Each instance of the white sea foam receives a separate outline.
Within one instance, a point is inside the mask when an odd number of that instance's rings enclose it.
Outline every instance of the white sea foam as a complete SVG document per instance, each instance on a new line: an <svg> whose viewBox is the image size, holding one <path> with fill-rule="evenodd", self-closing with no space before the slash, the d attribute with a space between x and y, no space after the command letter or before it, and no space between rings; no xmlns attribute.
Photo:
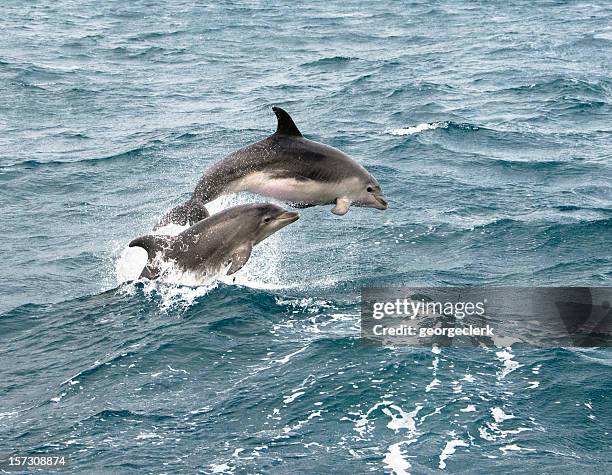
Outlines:
<svg viewBox="0 0 612 475"><path fill-rule="evenodd" d="M398 475L409 475L408 469L410 469L411 465L408 460L405 459L402 453L401 445L410 443L413 441L405 441L390 445L383 461L386 467L390 469L393 474Z"/></svg>
<svg viewBox="0 0 612 475"><path fill-rule="evenodd" d="M448 441L446 445L442 451L439 457L439 469L446 469L446 461L450 456L456 452L456 447L467 447L470 445L460 439L453 439Z"/></svg>
<svg viewBox="0 0 612 475"><path fill-rule="evenodd" d="M440 384L440 380L434 377L432 381L426 386L425 391L425 392L429 392L436 388Z"/></svg>
<svg viewBox="0 0 612 475"><path fill-rule="evenodd" d="M211 472L214 473L233 473L233 469L227 463L224 463L220 464L212 464L210 467Z"/></svg>
<svg viewBox="0 0 612 475"><path fill-rule="evenodd" d="M494 419L497 423L503 422L505 420L512 419L516 417L513 415L504 413L503 409L502 409L498 407L495 407L490 410Z"/></svg>
<svg viewBox="0 0 612 475"><path fill-rule="evenodd" d="M510 348L506 348L506 349L495 353L498 360L502 362L504 366L501 370L497 372L497 378L500 380L504 379L506 376L517 369L523 366L513 359L515 357Z"/></svg>
<svg viewBox="0 0 612 475"><path fill-rule="evenodd" d="M437 129L440 128L448 128L448 122L433 122L431 123L422 123L415 126L404 128L387 129L385 132L392 135L399 136L411 135L419 133L424 131Z"/></svg>
<svg viewBox="0 0 612 475"><path fill-rule="evenodd" d="M292 403L296 398L306 393L303 391L297 391L290 395L285 397L283 401L284 404L288 404Z"/></svg>
<svg viewBox="0 0 612 475"><path fill-rule="evenodd" d="M423 407L418 404L415 409L409 413L405 412L402 408L394 404L390 404L383 409L383 413L390 417L391 419L387 426L390 429L396 432L402 429L406 429L412 433L416 433L416 423L414 418ZM391 409L392 409L398 413L396 415Z"/></svg>
<svg viewBox="0 0 612 475"><path fill-rule="evenodd" d="M136 440L156 439L160 439L164 437L152 432L140 432L135 439Z"/></svg>
<svg viewBox="0 0 612 475"><path fill-rule="evenodd" d="M319 411L311 411L306 419L298 421L295 425L291 426L286 426L282 428L283 436L284 439L284 435L289 433L298 431L299 430L310 421L315 418L321 417L322 411L318 410Z"/></svg>
<svg viewBox="0 0 612 475"><path fill-rule="evenodd" d="M58 402L68 393L64 392L59 395L59 396L51 398L50 400L54 402Z"/></svg>
<svg viewBox="0 0 612 475"><path fill-rule="evenodd" d="M498 449L503 452L504 456L508 454L508 452L515 451L517 452L522 451L534 452L536 450L534 449L524 448L519 446L515 444L512 444L501 447Z"/></svg>
<svg viewBox="0 0 612 475"><path fill-rule="evenodd" d="M416 405L414 410L408 413L391 401L384 400L377 403L373 406L365 413L351 413L359 416L355 423L354 429L362 438L374 428L370 424L369 417L373 412L382 407L382 412L390 418L390 422L386 426L398 433L402 429L407 431L414 436L418 435L415 418L423 406L419 404ZM353 420L347 417L341 420Z"/></svg>
<svg viewBox="0 0 612 475"><path fill-rule="evenodd" d="M509 435L515 435L527 431L533 430L532 428L526 427L519 427L515 429L504 430L500 428L500 424L507 420L515 419L517 417L512 414L506 414L501 407L494 407L490 409L493 418L495 422L487 422L485 427L479 427L479 434L482 439L489 441L495 441L499 439L504 439Z"/></svg>
<svg viewBox="0 0 612 475"><path fill-rule="evenodd" d="M307 344L307 345L291 353L280 359L275 360L275 362L282 364L286 364L292 357L304 351L308 348L310 344Z"/></svg>
<svg viewBox="0 0 612 475"><path fill-rule="evenodd" d="M489 441L495 441L499 439L505 439L509 435L515 435L526 431L530 431L533 429L526 427L518 427L517 429L505 430L500 429L498 425L494 423L487 423L485 427L479 427L479 434L482 439Z"/></svg>

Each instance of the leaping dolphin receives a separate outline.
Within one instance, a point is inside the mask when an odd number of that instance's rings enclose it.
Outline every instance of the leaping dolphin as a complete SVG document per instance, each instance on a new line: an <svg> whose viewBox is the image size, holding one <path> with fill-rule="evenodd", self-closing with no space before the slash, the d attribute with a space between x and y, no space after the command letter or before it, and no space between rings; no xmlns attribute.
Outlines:
<svg viewBox="0 0 612 475"><path fill-rule="evenodd" d="M278 119L277 131L265 139L235 151L210 167L200 179L190 200L167 213L160 221L160 225L172 222L184 225L207 213L204 205L224 194L247 191L287 202L298 208L330 204L335 204L331 211L338 215L345 215L351 205L385 210L388 206L378 182L365 168L340 150L327 145L306 139L299 130L288 113L279 107L272 107Z"/></svg>
<svg viewBox="0 0 612 475"><path fill-rule="evenodd" d="M147 251L148 261L140 276L152 280L164 275L164 263L168 263L180 271L190 271L202 277L210 276L218 272L231 263L226 275L230 275L241 269L248 260L254 246L282 228L296 221L299 217L299 213L287 211L276 205L257 203L232 207L200 221L176 236L147 235L135 239L129 243L129 247L141 247Z"/></svg>

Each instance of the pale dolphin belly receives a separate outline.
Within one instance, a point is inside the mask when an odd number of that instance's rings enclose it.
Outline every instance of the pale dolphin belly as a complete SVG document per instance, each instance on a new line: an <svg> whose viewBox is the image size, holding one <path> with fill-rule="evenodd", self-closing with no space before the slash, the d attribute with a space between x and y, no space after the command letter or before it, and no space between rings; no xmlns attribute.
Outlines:
<svg viewBox="0 0 612 475"><path fill-rule="evenodd" d="M334 202L341 192L344 187L339 184L328 183L324 183L308 179L282 178L277 178L265 172L256 172L248 175L233 183L231 187L233 192L247 191L284 201L296 203L311 204L328 204Z"/></svg>

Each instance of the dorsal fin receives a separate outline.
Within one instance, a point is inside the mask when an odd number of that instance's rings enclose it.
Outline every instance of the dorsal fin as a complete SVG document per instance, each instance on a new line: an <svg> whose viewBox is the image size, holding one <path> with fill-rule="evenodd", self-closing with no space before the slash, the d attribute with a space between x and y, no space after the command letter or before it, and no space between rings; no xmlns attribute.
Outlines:
<svg viewBox="0 0 612 475"><path fill-rule="evenodd" d="M295 136L302 137L301 133L288 113L283 109L279 107L274 106L272 109L277 117L278 121L277 129L275 133L281 135Z"/></svg>

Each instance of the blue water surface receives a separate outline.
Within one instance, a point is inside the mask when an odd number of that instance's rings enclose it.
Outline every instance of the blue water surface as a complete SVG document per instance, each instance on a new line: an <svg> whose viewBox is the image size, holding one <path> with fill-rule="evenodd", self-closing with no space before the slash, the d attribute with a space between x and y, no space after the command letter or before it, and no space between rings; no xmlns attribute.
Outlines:
<svg viewBox="0 0 612 475"><path fill-rule="evenodd" d="M610 286L612 282L612 5L607 1L375 2L163 2L155 0L94 2L62 0L29 3L7 0L0 18L0 223L0 454L62 454L70 472L115 473L489 473L611 473L612 354L606 349L529 349L375 348L359 340L359 291L363 285L519 285ZM302 218L259 246L237 281L203 287L130 282L125 273L126 243L149 230L164 211L188 198L204 169L233 150L269 135L276 127L271 105L287 108L306 137L339 147L369 169L379 180L391 207L385 211L357 208L338 218L324 206L302 210ZM221 199L211 209L263 198L241 196Z"/></svg>

